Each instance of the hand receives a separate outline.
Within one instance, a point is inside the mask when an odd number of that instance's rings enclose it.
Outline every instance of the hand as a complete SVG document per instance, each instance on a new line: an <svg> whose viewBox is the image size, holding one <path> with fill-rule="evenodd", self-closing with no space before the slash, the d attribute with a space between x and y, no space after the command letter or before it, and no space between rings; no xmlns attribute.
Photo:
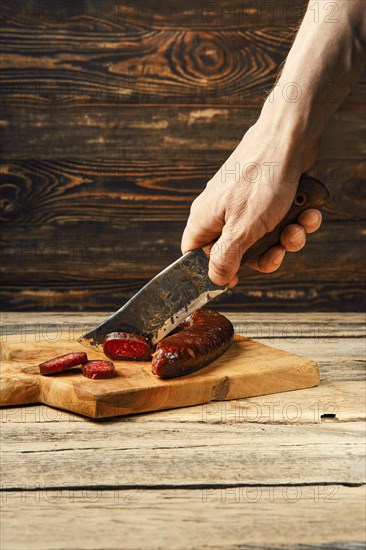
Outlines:
<svg viewBox="0 0 366 550"><path fill-rule="evenodd" d="M284 128L278 133L270 125L259 121L251 127L228 160L208 183L205 189L192 203L190 215L182 239L182 253L197 248L219 237L210 252L209 277L217 285L227 284L233 288L238 282L238 272L242 256L246 250L266 233L273 230L286 214L294 200L300 176L314 161L317 147L313 147L305 153L295 142L292 135L288 135ZM281 265L286 252L295 252L301 250L306 242L306 234L317 230L321 223L321 213L315 209L308 209L299 216L297 223L288 225L281 233L280 243L269 250L255 262L248 263L251 267L265 273L273 272Z"/></svg>

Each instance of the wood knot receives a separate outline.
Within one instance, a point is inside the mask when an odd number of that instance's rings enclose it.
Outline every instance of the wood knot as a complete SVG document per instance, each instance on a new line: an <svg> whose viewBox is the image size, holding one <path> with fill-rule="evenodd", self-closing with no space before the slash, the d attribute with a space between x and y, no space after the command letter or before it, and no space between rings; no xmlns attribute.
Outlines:
<svg viewBox="0 0 366 550"><path fill-rule="evenodd" d="M21 208L20 200L20 196L22 191L22 182L20 178L14 177L13 178L7 174L6 174L4 178L3 174L0 179L0 218L5 221L14 218L19 212ZM1 181L2 179L6 181Z"/></svg>
<svg viewBox="0 0 366 550"><path fill-rule="evenodd" d="M218 79L224 79L235 70L233 56L219 33L207 33L196 31L188 31L181 35L177 35L172 47L169 49L170 65L171 70L187 80L194 82L205 82L212 80L216 83Z"/></svg>
<svg viewBox="0 0 366 550"><path fill-rule="evenodd" d="M226 399L230 386L230 382L228 377L224 377L217 385L212 388L212 400L222 400Z"/></svg>
<svg viewBox="0 0 366 550"><path fill-rule="evenodd" d="M1 217L4 218L9 218L13 216L16 212L18 209L18 205L14 202L10 200L4 198L0 198L0 207Z"/></svg>

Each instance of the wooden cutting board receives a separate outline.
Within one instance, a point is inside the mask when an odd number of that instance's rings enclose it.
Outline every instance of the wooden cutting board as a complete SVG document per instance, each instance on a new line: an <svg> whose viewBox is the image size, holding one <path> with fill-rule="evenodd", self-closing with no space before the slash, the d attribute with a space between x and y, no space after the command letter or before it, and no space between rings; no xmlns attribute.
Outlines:
<svg viewBox="0 0 366 550"><path fill-rule="evenodd" d="M162 380L151 373L151 362L115 362L117 373L116 378L105 380L91 380L84 378L79 368L49 376L39 375L38 364L56 356L84 349L76 341L78 334L71 340L64 335L56 342L35 341L35 335L9 335L1 344L0 350L1 366L0 391L0 406L20 405L39 402L94 418L103 418L207 403L213 400L228 400L270 394L316 386L319 382L319 372L316 363L312 360L270 347L253 340L236 335L235 340L227 352L211 364L194 374L170 380ZM88 352L88 359L104 358L102 354Z"/></svg>

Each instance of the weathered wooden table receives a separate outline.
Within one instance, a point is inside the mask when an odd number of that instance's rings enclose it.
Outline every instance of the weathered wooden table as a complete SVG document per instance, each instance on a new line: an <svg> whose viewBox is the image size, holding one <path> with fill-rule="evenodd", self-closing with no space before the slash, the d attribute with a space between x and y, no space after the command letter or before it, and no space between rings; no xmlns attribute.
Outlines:
<svg viewBox="0 0 366 550"><path fill-rule="evenodd" d="M315 359L321 370L321 386L312 389L228 402L217 402L206 405L101 421L94 421L42 405L1 409L2 457L2 483L1 550L38 550L187 549L300 548L363 548L365 537L365 348L363 314L337 314L228 314L239 333ZM23 323L30 334L47 334L54 327L97 322L104 314L2 314L3 335L18 330Z"/></svg>

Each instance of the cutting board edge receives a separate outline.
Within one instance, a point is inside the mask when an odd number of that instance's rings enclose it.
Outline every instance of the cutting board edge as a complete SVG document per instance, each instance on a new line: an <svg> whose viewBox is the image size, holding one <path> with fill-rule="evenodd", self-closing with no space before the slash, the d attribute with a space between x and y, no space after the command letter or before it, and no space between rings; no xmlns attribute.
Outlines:
<svg viewBox="0 0 366 550"><path fill-rule="evenodd" d="M126 407L117 407L108 402L105 395L96 396L96 415L92 418L100 419L118 416L128 416L145 413L207 404L211 402L224 401L228 401L236 399L244 399L266 395L274 395L280 393L300 390L318 386L320 383L320 373L317 363L313 360L307 359L301 356L296 356L302 361L296 366L299 376L285 387L278 382L279 371L270 373L266 379L267 388L260 391L244 391L237 387L239 384L238 378L232 380L234 389L230 391L230 382L227 390L226 380L230 378L226 376L217 384L216 380L211 381L216 384L206 388L201 399L193 399L189 402L180 403L176 399L171 402L167 401L160 407L153 406L141 408L137 411ZM253 375L244 375L240 381L240 387L248 381ZM307 376L304 377L304 369L307 367ZM148 388L153 395L155 388ZM161 388L156 388L157 392L161 392ZM288 368L284 366L283 369L285 372ZM167 386L167 393L169 393L169 386Z"/></svg>
<svg viewBox="0 0 366 550"><path fill-rule="evenodd" d="M231 374L222 373L222 377L213 376L210 372L198 371L189 377L189 392L179 394L179 388L169 387L169 380L165 388L146 387L146 393L140 390L140 404L149 403L147 407L142 406L138 410L121 406L117 407L112 402L125 399L116 392L98 394L83 386L78 387L71 385L52 387L52 378L45 377L34 379L34 375L29 374L20 369L21 360L9 362L1 376L10 380L13 375L18 389L9 388L0 393L0 405L9 407L24 404L42 403L51 407L70 411L94 419L99 419L137 414L183 407L207 404L211 402L241 399L314 387L319 384L319 370L315 361L241 336L237 341L242 342L259 349L266 349L277 357L283 354L287 359L284 364L273 371L258 373L254 369L249 373L235 372ZM248 380L257 381L259 376L266 381L260 384L260 390L248 389ZM286 385L289 373L295 374L299 374ZM288 362L291 357L295 363L289 367ZM280 385L276 381L277 377L281 377ZM134 402L133 389L130 398ZM184 385L184 377L180 379ZM28 389L29 395L25 394Z"/></svg>

